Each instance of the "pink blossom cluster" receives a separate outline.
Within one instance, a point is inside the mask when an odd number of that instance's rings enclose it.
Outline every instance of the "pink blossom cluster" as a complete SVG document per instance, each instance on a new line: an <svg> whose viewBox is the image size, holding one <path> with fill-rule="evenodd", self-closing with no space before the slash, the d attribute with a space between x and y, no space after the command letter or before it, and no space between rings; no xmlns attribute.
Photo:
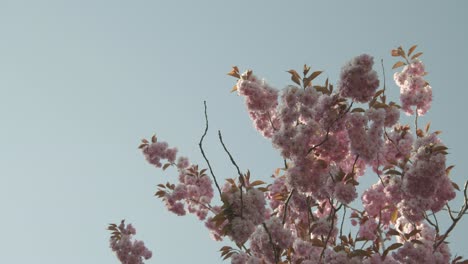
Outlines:
<svg viewBox="0 0 468 264"><path fill-rule="evenodd" d="M334 187L334 196L337 200L338 201L344 204L348 204L355 200L357 197L356 187L353 184L349 183L341 182L337 182Z"/></svg>
<svg viewBox="0 0 468 264"><path fill-rule="evenodd" d="M362 261L360 257L351 257L351 258L347 255L345 251L340 251L336 252L336 251L330 248L327 248L325 252L324 263L331 264L358 264L362 263Z"/></svg>
<svg viewBox="0 0 468 264"><path fill-rule="evenodd" d="M383 129L385 118L385 109L378 109L370 108L365 114L357 113L352 113L349 117L349 125L348 132L351 144L351 151L360 158L369 163L370 163L377 158L377 154L381 151L383 144ZM372 121L370 127L368 127L368 122Z"/></svg>
<svg viewBox="0 0 468 264"><path fill-rule="evenodd" d="M364 207L366 213L369 218L375 219L379 219L379 220L383 226L389 226L391 222L392 215L397 209L395 205L402 201L401 178L393 175L394 176L387 176L383 179L366 190L362 195L362 203ZM361 224L365 224L367 222L363 220ZM367 223L366 225L371 225L371 223ZM365 227L367 229L369 228Z"/></svg>
<svg viewBox="0 0 468 264"><path fill-rule="evenodd" d="M340 80L338 86L341 95L344 97L350 98L358 102L364 103L370 101L379 85L379 82L376 71L372 69L373 63L374 65L373 57L363 53L362 55L355 57L344 66L341 71Z"/></svg>
<svg viewBox="0 0 468 264"><path fill-rule="evenodd" d="M273 217L266 221L265 222L265 226L261 225L258 226L253 234L252 233L250 246L252 254L256 257L262 259L268 263L275 263L276 257L280 257L278 252L288 248L292 245L294 239L290 231L284 228L282 224L280 219L276 217ZM277 255L275 258L275 252Z"/></svg>
<svg viewBox="0 0 468 264"><path fill-rule="evenodd" d="M180 215L185 215L186 211L184 204L185 203L189 212L196 215L201 220L205 219L210 209L209 206L214 194L213 192L212 181L207 175L202 173L198 174L198 166L192 165L187 168L179 168L179 183L177 184L172 192L166 192L164 199L168 210ZM184 163L178 162L179 166Z"/></svg>
<svg viewBox="0 0 468 264"><path fill-rule="evenodd" d="M215 221L213 221L214 216L209 216L205 221L205 227L210 231L210 235L213 240L218 241L222 241L223 239L224 234L223 230L228 223L228 220L223 221L223 223L219 225L217 225ZM211 211L215 214L218 214L222 212L222 210L221 206L213 206Z"/></svg>
<svg viewBox="0 0 468 264"><path fill-rule="evenodd" d="M237 83L237 90L239 94L246 97L246 102L250 117L251 117L254 122L256 129L262 133L266 137L271 137L275 126L278 122L275 114L275 110L278 104L277 100L278 96L278 91L268 85L264 80L260 81L253 75L248 73L244 73Z"/></svg>
<svg viewBox="0 0 468 264"><path fill-rule="evenodd" d="M414 138L411 131L400 126L396 126L393 130L387 133L385 142L380 160L379 159L380 165L385 166L392 164L396 164L410 157L413 146Z"/></svg>
<svg viewBox="0 0 468 264"><path fill-rule="evenodd" d="M162 167L161 161L165 159L169 162L165 165L164 169L169 165L175 165L179 172L179 183L175 185L169 190L159 190L163 192L160 197L162 197L168 210L178 215L186 215L185 203L189 212L197 215L200 220L205 220L209 210L209 205L213 197L212 181L206 174L198 171L198 166L194 165L190 165L188 158L182 157L177 158L177 148L169 148L167 142L156 142L155 136L153 142L150 144L143 145L142 151L147 161L157 167Z"/></svg>
<svg viewBox="0 0 468 264"><path fill-rule="evenodd" d="M125 225L124 221L122 220L121 224L118 226L119 234L118 236L112 236L110 240L110 245L111 249L115 252L119 260L123 264L144 264L143 259L149 260L152 256L152 252L145 247L144 242L136 240L132 241L132 237L136 234L136 230L131 224Z"/></svg>
<svg viewBox="0 0 468 264"><path fill-rule="evenodd" d="M241 201L241 190L237 189L233 190L228 182L223 189L224 202L229 205L229 210L233 216L229 223L230 228L228 234L232 239L235 242L239 244L244 244L255 230L255 228L265 220L266 212L265 204L266 204L263 192L254 188L248 188L245 192L243 191Z"/></svg>
<svg viewBox="0 0 468 264"><path fill-rule="evenodd" d="M450 180L447 176L445 171L446 167L446 159L445 155L440 149L445 147L435 133L433 133L417 139L414 145L415 154L412 157L412 163L407 164L404 173L404 177L402 183L402 189L404 194L404 198L399 204L401 212L409 219L413 221L418 221L423 220L423 211L430 210L437 213L447 202L455 197L455 193Z"/></svg>
<svg viewBox="0 0 468 264"><path fill-rule="evenodd" d="M397 242L404 243L402 247L392 254L393 258L401 263L430 263L441 264L450 263L451 255L447 244L443 243L439 245L435 250L434 247L434 241L436 241L436 232L434 228L423 222L419 223L415 225L402 217L397 220L396 226L405 233L407 234L416 229L418 232L413 236L407 239L400 236L397 237ZM416 239L418 242L414 242Z"/></svg>
<svg viewBox="0 0 468 264"><path fill-rule="evenodd" d="M154 142L152 143L147 145L142 148L143 153L147 161L151 164L159 168L163 167L162 166L161 160L168 160L168 162L173 163L176 159L177 149L175 148L169 148L167 143L165 142Z"/></svg>
<svg viewBox="0 0 468 264"><path fill-rule="evenodd" d="M338 89L335 93L327 81L325 86L288 86L280 93L248 71L240 77L236 87L239 94L245 98L249 114L256 128L264 137L269 138L284 160L284 168L276 171L272 185L254 188L262 182L250 183L250 177L237 185L231 179L219 190L223 206L212 206L213 190L211 179L185 158L176 158L177 149L168 147L166 142L154 142L145 146L142 151L149 162L157 167L162 167L161 160L168 160L167 166L176 166L179 172L178 185L166 185L162 198L169 210L179 215L185 215L187 210L203 221L216 241L228 236L240 249L224 251L234 264L264 264L289 262L306 264L319 263L365 263L369 264L418 263L449 263L451 256L446 243L435 246L440 233L423 221L426 211L438 212L449 201L455 197L454 189L446 171L446 148L434 132L427 135L419 129L415 140L410 126L399 125L400 107L392 102L386 103L385 89L377 91L379 80L376 72L372 69L374 62L371 56L364 54L353 59L342 68ZM422 78L425 74L424 65L416 59L393 77L401 90L402 111L412 114L415 106L419 115L426 113L432 100L432 89ZM367 167L373 168L376 182L361 194L363 212L352 208L351 222L358 232L354 237L342 234L341 209L350 207L358 195L356 188ZM393 242L394 235L398 243L385 254L385 243ZM363 109L352 105L368 102L370 107ZM305 65L304 80L308 71Z"/></svg>
<svg viewBox="0 0 468 264"><path fill-rule="evenodd" d="M396 72L394 75L394 79L397 84L400 88L400 98L402 103L402 107L403 111L410 115L414 114L412 107L416 107L417 111L419 115L424 115L429 109L431 105L432 99L432 87L422 78L426 73L425 68L422 62L418 60L416 60L411 63L403 68L402 72Z"/></svg>

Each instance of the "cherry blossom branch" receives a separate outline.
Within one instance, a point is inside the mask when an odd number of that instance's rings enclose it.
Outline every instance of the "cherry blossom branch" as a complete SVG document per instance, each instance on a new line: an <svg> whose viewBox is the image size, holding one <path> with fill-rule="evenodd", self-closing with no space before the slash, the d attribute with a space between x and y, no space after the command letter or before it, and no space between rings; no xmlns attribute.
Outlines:
<svg viewBox="0 0 468 264"><path fill-rule="evenodd" d="M416 106L415 117L415 127L416 135L418 138L418 115L419 117L418 113L418 109Z"/></svg>
<svg viewBox="0 0 468 264"><path fill-rule="evenodd" d="M443 208L442 210L449 212L449 214L453 214L453 213L457 214L461 212L460 211L452 210L450 210L450 208L448 204L445 205L449 208L447 209ZM468 212L465 212L465 214L468 214Z"/></svg>
<svg viewBox="0 0 468 264"><path fill-rule="evenodd" d="M344 221L346 213L346 207L343 208L344 212L343 210L343 215L340 227L340 238L342 237L342 233Z"/></svg>
<svg viewBox="0 0 468 264"><path fill-rule="evenodd" d="M268 114L269 121L273 129L273 130L277 131L279 129L275 128L275 127L272 121L271 116L269 111Z"/></svg>
<svg viewBox="0 0 468 264"><path fill-rule="evenodd" d="M240 202L241 204L240 213L241 219L243 216L243 196L242 198L243 192L242 188L244 185L244 179L242 174L240 171L239 167L228 150L227 149L223 141L221 132L219 129L218 132L219 139L225 151L228 155L231 161L231 162L236 168L239 175L240 187Z"/></svg>
<svg viewBox="0 0 468 264"><path fill-rule="evenodd" d="M269 237L269 240L271 245L273 249L275 260L275 264L278 264L279 262L279 258L278 254L277 249L274 244L272 238L271 234L268 229L265 223L262 223L263 226Z"/></svg>
<svg viewBox="0 0 468 264"><path fill-rule="evenodd" d="M316 145L312 147L308 150L307 155L309 154L318 147L322 145L328 140L331 127L340 119L345 115L348 113L354 102L351 102L351 103L347 109L340 115L328 126L325 137L324 138L321 142Z"/></svg>
<svg viewBox="0 0 468 264"><path fill-rule="evenodd" d="M222 193L216 178L214 174L211 166L209 161L206 156L202 146L204 137L206 136L208 129L208 125L207 106L206 101L204 101L204 109L205 119L206 123L205 130L201 138L199 143L199 147L204 158L209 168L211 174L219 193L220 197L221 199L222 197Z"/></svg>
<svg viewBox="0 0 468 264"><path fill-rule="evenodd" d="M230 159L232 164L236 167L239 177L242 178L243 176L239 168L239 167L228 150L225 145L223 141L221 132L219 129L218 132L219 139L225 151L228 155Z"/></svg>
<svg viewBox="0 0 468 264"><path fill-rule="evenodd" d="M198 201L192 198L188 199L188 200L197 204L203 207L216 215L217 214L213 209L210 204L205 204Z"/></svg>
<svg viewBox="0 0 468 264"><path fill-rule="evenodd" d="M284 225L286 220L287 212L288 205L291 198L295 189L292 189L289 194L285 203L284 212L282 221L282 225Z"/></svg>
<svg viewBox="0 0 468 264"><path fill-rule="evenodd" d="M454 228L458 222L463 216L468 209L468 197L467 193L468 185L468 181L466 181L464 187L464 202L457 216L452 220L453 222L444 234L438 241L434 246L434 251L443 243L450 233Z"/></svg>
<svg viewBox="0 0 468 264"><path fill-rule="evenodd" d="M333 201L329 198L329 202L331 207L332 213L330 216L331 216L331 222L330 229L327 236L326 240L324 244L324 247L321 253L319 261L320 263L322 259L328 243L331 236L331 234L333 231L334 224L336 213L342 207L342 203L338 208L335 208L333 205Z"/></svg>

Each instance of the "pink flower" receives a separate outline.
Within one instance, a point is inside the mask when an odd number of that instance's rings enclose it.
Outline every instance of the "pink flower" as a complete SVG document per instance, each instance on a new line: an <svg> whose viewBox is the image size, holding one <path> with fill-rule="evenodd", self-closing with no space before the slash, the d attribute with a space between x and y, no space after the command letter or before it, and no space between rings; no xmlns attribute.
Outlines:
<svg viewBox="0 0 468 264"><path fill-rule="evenodd" d="M358 102L364 103L369 101L371 99L379 85L379 82L376 71L372 70L373 63L373 57L366 54L363 54L353 59L344 66L341 71L340 80L338 86L341 95L345 97L349 97Z"/></svg>
<svg viewBox="0 0 468 264"><path fill-rule="evenodd" d="M142 241L136 240L132 242L132 236L136 234L136 229L130 224L125 226L124 219L119 226L113 225L109 226L109 230L112 230L114 235L110 239L110 245L111 249L115 252L119 260L123 264L144 264L143 259L149 260L152 256L152 252L148 250Z"/></svg>
<svg viewBox="0 0 468 264"><path fill-rule="evenodd" d="M427 82L422 78L425 73L424 66L420 61L416 60L409 65L405 66L401 72L397 72L393 75L396 83L400 88L400 98L402 103L402 107L403 111L410 115L415 113L411 107L416 107L419 115L424 115L429 109L431 105L432 99L432 89Z"/></svg>

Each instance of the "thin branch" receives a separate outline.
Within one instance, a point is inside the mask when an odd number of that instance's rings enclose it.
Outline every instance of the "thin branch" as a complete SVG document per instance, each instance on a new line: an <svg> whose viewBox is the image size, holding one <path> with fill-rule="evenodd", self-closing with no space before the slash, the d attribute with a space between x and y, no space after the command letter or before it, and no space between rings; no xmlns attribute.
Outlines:
<svg viewBox="0 0 468 264"><path fill-rule="evenodd" d="M277 131L279 129L275 128L275 127L271 118L270 112L268 112L268 115L269 121L273 129L273 130Z"/></svg>
<svg viewBox="0 0 468 264"><path fill-rule="evenodd" d="M344 207L344 210L342 219L340 229L340 239L342 235L343 226L346 213L346 207Z"/></svg>
<svg viewBox="0 0 468 264"><path fill-rule="evenodd" d="M240 213L241 219L243 216L243 192L242 188L245 185L243 176L241 172L240 171L239 167L226 147L223 141L221 132L219 129L218 132L219 139L225 151L228 155L230 159L232 164L236 167L239 176L240 186L240 200L241 204Z"/></svg>
<svg viewBox="0 0 468 264"><path fill-rule="evenodd" d="M275 262L276 264L279 263L279 258L276 246L274 245L271 234L268 229L265 223L262 223L263 226L269 237L270 243L273 249L275 260Z"/></svg>
<svg viewBox="0 0 468 264"><path fill-rule="evenodd" d="M383 75L384 84L383 87L383 95L385 95L386 85L386 81L385 70L383 62L383 59L381 59L381 63Z"/></svg>
<svg viewBox="0 0 468 264"><path fill-rule="evenodd" d="M426 212L422 212L424 213L424 217L427 222L436 229L436 230L438 230L438 229L437 225L430 220L428 214L427 216ZM437 231L437 235L439 232Z"/></svg>
<svg viewBox="0 0 468 264"><path fill-rule="evenodd" d="M355 167L356 164L359 157L359 155L356 155L356 157L353 164L352 168L352 172L350 173L354 173Z"/></svg>
<svg viewBox="0 0 468 264"><path fill-rule="evenodd" d="M228 155L230 159L232 164L236 167L239 177L243 177L243 176L239 168L239 167L228 150L227 149L223 141L221 132L219 129L218 132L219 139L225 151Z"/></svg>
<svg viewBox="0 0 468 264"><path fill-rule="evenodd" d="M433 214L432 214L436 224L436 227L435 228L438 235L439 232L439 227L438 220L435 213L432 211Z"/></svg>
<svg viewBox="0 0 468 264"><path fill-rule="evenodd" d="M292 196L294 191L296 190L294 189L292 189L289 194L285 203L284 212L283 216L282 225L284 225L286 220L287 212L287 208L290 200Z"/></svg>
<svg viewBox="0 0 468 264"><path fill-rule="evenodd" d="M347 109L340 115L334 120L332 122L328 127L326 133L326 134L324 138L321 142L316 145L315 145L308 150L307 155L309 154L314 150L325 143L328 140L329 136L330 130L334 124L336 122L349 112L349 111L352 106L354 102L351 102L351 103Z"/></svg>
<svg viewBox="0 0 468 264"><path fill-rule="evenodd" d="M450 217L452 220L453 222L455 220L455 216L454 218L453 213L448 203L446 203L447 209L448 212Z"/></svg>
<svg viewBox="0 0 468 264"><path fill-rule="evenodd" d="M450 214L454 214L452 213L458 214L461 212L459 211L446 209L444 208L442 210L450 212L448 213ZM450 208L448 204L447 203L447 207ZM465 214L468 214L468 212L465 212Z"/></svg>
<svg viewBox="0 0 468 264"><path fill-rule="evenodd" d="M320 255L319 263L321 263L321 261L325 252L328 243L331 236L332 230L333 232L334 223L336 212L337 211L333 205L333 203L329 200L330 201L331 209L332 209L331 222L330 229L325 242L324 245L324 247Z"/></svg>
<svg viewBox="0 0 468 264"><path fill-rule="evenodd" d="M378 169L380 166L380 159L376 159L378 160L378 165L376 170L376 174L377 174L380 181L383 187L386 187L382 178L379 172L379 169Z"/></svg>
<svg viewBox="0 0 468 264"><path fill-rule="evenodd" d="M205 119L206 123L205 130L201 138L199 143L199 147L203 156L205 160L208 165L210 172L217 188L221 199L222 199L222 193L215 176L209 161L207 158L202 146L204 137L206 136L208 129L208 123L207 108L206 101L204 101L204 107Z"/></svg>
<svg viewBox="0 0 468 264"><path fill-rule="evenodd" d="M418 136L418 132L417 134L418 128L418 115L419 117L418 113L418 109L416 106L415 117L415 128L417 138Z"/></svg>
<svg viewBox="0 0 468 264"><path fill-rule="evenodd" d="M450 226L444 234L438 241L438 242L434 244L434 253L440 245L441 244L443 243L450 233L454 228L458 222L463 216L467 210L468 208L468 197L467 193L468 185L468 181L466 181L464 187L464 202L458 214L453 220L452 224Z"/></svg>

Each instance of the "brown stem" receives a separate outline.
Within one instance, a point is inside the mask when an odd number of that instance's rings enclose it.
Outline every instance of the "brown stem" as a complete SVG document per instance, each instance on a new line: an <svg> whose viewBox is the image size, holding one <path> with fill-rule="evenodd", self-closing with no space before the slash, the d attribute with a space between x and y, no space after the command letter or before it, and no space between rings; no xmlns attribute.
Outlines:
<svg viewBox="0 0 468 264"><path fill-rule="evenodd" d="M217 180L213 172L212 168L208 159L207 158L202 146L204 137L206 136L208 129L208 123L207 108L206 101L204 101L204 107L205 119L206 123L205 130L201 138L199 143L199 147L201 151L202 155L207 163L211 174L219 193L221 200L222 198L222 193L217 181Z"/></svg>
<svg viewBox="0 0 468 264"><path fill-rule="evenodd" d="M269 240L271 245L273 249L275 259L275 263L278 264L279 262L279 258L276 246L274 245L271 234L268 229L265 223L262 223L263 226L269 237Z"/></svg>
<svg viewBox="0 0 468 264"><path fill-rule="evenodd" d="M239 177L240 185L241 183L239 190L240 188L240 200L241 204L240 213L241 219L243 216L243 192L242 187L245 187L245 184L243 176L241 172L240 171L239 167L228 150L227 149L223 141L221 132L219 129L218 132L219 139L225 151L228 155L230 159L232 164L236 167Z"/></svg>
<svg viewBox="0 0 468 264"><path fill-rule="evenodd" d="M443 243L450 233L455 227L458 222L463 216L464 215L468 208L468 194L467 196L468 181L466 181L464 187L464 202L458 214L453 220L452 224L450 226L444 234L438 241L434 246L434 253L440 245L441 244Z"/></svg>
<svg viewBox="0 0 468 264"><path fill-rule="evenodd" d="M294 189L292 189L289 194L285 203L284 212L282 221L282 225L284 225L286 220L287 212L287 208L290 200L292 196L294 191L296 190Z"/></svg>

